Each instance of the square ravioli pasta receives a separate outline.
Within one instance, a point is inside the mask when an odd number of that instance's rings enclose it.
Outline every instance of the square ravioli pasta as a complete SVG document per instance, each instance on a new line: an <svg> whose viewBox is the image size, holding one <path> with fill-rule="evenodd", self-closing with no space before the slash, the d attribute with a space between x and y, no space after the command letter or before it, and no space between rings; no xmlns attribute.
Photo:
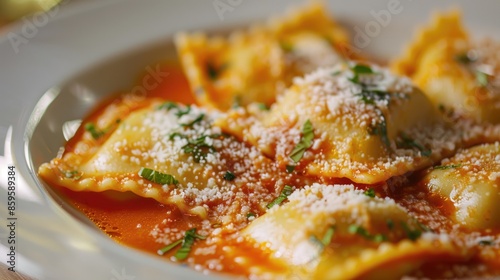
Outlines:
<svg viewBox="0 0 500 280"><path fill-rule="evenodd" d="M214 36L201 32L179 33L174 39L178 57L169 69L169 87L159 87L135 99L131 91L104 103L88 116L57 157L39 167L39 176L63 195L115 241L205 273L223 273L243 279L371 279L490 277L500 275L500 219L498 213L499 156L500 126L498 122L498 46L495 42L474 43L460 23L458 13L441 14L430 28L425 28L403 56L393 62L391 68L376 64L350 51L349 33L329 15L323 2L312 2L260 24ZM179 104L168 100L185 100Z"/></svg>
<svg viewBox="0 0 500 280"><path fill-rule="evenodd" d="M256 207L264 210L266 203L273 199L275 191L275 179L280 177L279 172L273 163L256 149L223 132L212 124L214 119L219 113L213 111L209 112L196 106L186 105L152 99L144 106L123 114L126 102L112 104L93 122L89 121L79 129L85 130L73 148L39 168L39 175L48 182L77 191L103 192L109 190L124 192L128 191L142 197L152 198L162 203L175 205L184 211L204 218L215 213L225 215L224 211L239 211L240 207ZM124 118L110 127L96 125L107 123L106 119L117 119ZM232 201L234 208L224 208L218 207L221 201ZM249 199L248 193L252 193L253 198Z"/></svg>
<svg viewBox="0 0 500 280"><path fill-rule="evenodd" d="M347 33L329 17L325 11L325 6L320 2L313 2L307 6L294 9L284 16L270 19L266 24L256 25L244 31L234 31L227 38L214 36L210 37L203 33L180 33L175 40L178 53L186 74L198 103L209 108L216 108L220 110L227 110L236 105L244 106L256 101L268 105L273 103L280 92L290 84L293 77L308 73L318 67L334 65L350 53Z"/></svg>
<svg viewBox="0 0 500 280"><path fill-rule="evenodd" d="M448 115L459 115L477 122L499 124L500 118L500 43L491 39L475 40L468 33L462 24L460 14L457 10L446 14L437 14L432 23L420 29L416 37L407 49L406 53L391 62L391 67L396 73L409 76L427 95L437 109Z"/></svg>
<svg viewBox="0 0 500 280"><path fill-rule="evenodd" d="M333 178L346 178L356 183L371 184L381 183L391 178L424 168L455 152L458 148L473 145L486 137L495 138L498 133L498 127L488 128L465 121L461 122L449 121L441 115L423 92L413 85L409 79L392 74L389 70L382 67L354 62L344 62L328 68L321 68L302 78L295 79L293 84L268 111L254 106L232 109L215 122L225 130L231 133L259 148L263 153L277 160L283 170L302 172L312 175Z"/></svg>

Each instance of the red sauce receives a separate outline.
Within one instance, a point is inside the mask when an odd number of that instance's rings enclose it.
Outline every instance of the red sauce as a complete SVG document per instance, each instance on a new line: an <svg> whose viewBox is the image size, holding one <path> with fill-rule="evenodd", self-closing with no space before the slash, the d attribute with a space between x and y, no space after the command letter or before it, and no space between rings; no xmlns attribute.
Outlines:
<svg viewBox="0 0 500 280"><path fill-rule="evenodd" d="M159 224L165 219L167 211L172 211L174 218L181 221L195 221L195 218L188 216L183 217L176 207L159 203L153 199L143 198L130 193L121 193L110 191L100 193L92 192L76 192L63 188L58 188L63 196L78 209L82 212L102 230L116 241L125 245L137 248L156 254L159 246L149 234L155 225ZM155 97L187 104L194 103L194 98L191 93L189 85L178 64L174 62L166 62L160 66L160 72L169 74L157 82L155 87L151 87L151 90L147 92L147 97ZM88 117L86 121L92 121L110 104L116 100L122 93L111 97L97 107ZM82 129L73 138L69 140L65 148L67 152L72 151L74 145L81 137ZM146 72L138 78L138 86L150 73ZM137 107L143 106L138 102ZM172 225L182 227L183 225Z"/></svg>
<svg viewBox="0 0 500 280"><path fill-rule="evenodd" d="M61 187L56 187L57 191L77 209L83 213L106 234L118 243L145 251L162 258L169 259L175 254L175 249L160 257L156 252L164 246L150 234L156 227L176 229L180 232L193 228L200 228L202 220L197 216L183 213L175 206L162 204L153 199L143 198L130 193L121 193L113 191L98 192L77 192ZM160 72L169 74L155 86L150 89L144 97L150 97L193 105L195 101L187 81L178 64L174 62L167 62L161 65ZM218 270L210 266L210 261L214 255L224 256L221 261L225 272L248 276L248 265L239 264L218 246L215 253L205 256L196 256L196 263L212 270ZM222 236L225 244L232 245L240 253L253 256L255 262L267 260L266 253L244 243L238 243L229 236ZM119 93L101 104L85 119L84 123L95 121L105 108L122 97L124 93ZM76 144L81 138L83 129L79 131L66 145L65 152L72 152ZM136 104L129 106L131 111L150 103L147 102L142 103L141 98L138 98ZM278 271L283 268L278 264L260 263L273 270ZM195 242L192 250L208 246L202 242ZM150 74L146 72L138 78L138 86ZM212 227L217 228L216 223Z"/></svg>
<svg viewBox="0 0 500 280"><path fill-rule="evenodd" d="M83 213L105 233L118 243L145 251L155 255L162 246L150 233L159 225L178 230L182 232L201 224L201 218L192 215L184 214L175 206L164 205L152 199L142 198L130 193L121 193L110 191L100 193L90 192L76 192L63 188L57 188L61 195L67 199L72 205ZM247 275L250 264L258 264L274 271L280 271L286 268L276 263L269 263L268 253L255 248L246 243L238 243L229 236L221 236L226 244L232 247L239 253L250 257L250 263L237 263L232 257L235 253L229 253L218 246L215 253L210 256L196 256L196 263L212 270L219 270L210 265L209 261L215 255L223 256L221 260L224 272ZM425 213L415 206L417 202L422 202L435 209L435 219L447 220L453 209L453 204L449 201L437 196L430 195L417 186L400 189L394 192L388 192L381 186L363 186L357 186L365 189L373 187L379 196L390 196L398 202L409 209L410 213L425 217ZM161 71L168 74L146 93L146 97L154 97L186 104L191 104L195 103L194 97L186 79L177 63L168 62L161 65ZM118 97L114 96L96 108L85 121L93 121L110 104ZM446 267L446 264L429 264L421 270L428 276L442 276L439 271L439 266ZM66 150L71 151L81 135L82 131L66 144ZM349 180L341 179L328 180L324 179L324 183L350 183ZM193 250L208 246L201 241L194 244ZM150 73L144 73L138 80L139 85ZM168 259L176 252L172 251L161 257ZM138 108L145 105L139 101L134 106ZM449 230L453 223L444 224ZM424 218L422 223L432 222ZM213 228L218 226L214 223Z"/></svg>

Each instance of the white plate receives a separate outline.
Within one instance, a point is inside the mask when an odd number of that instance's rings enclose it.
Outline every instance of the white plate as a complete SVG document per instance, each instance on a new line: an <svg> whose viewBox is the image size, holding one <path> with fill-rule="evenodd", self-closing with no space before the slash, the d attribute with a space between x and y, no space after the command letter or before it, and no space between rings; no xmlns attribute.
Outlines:
<svg viewBox="0 0 500 280"><path fill-rule="evenodd" d="M9 32L0 37L0 143L6 143L0 150L1 237L0 260L5 266L9 252L7 220L7 166L15 166L17 183L16 192L16 219L15 237L16 269L39 279L200 279L199 273L133 249L118 245L87 223L77 214L66 211L65 205L49 194L36 176L36 169L40 163L55 156L55 149L63 144L61 124L67 121L80 118L99 100L108 94L131 87L135 78L148 65L168 56L172 35L179 30L209 30L226 29L282 12L286 6L303 1L227 0L198 1L194 0L159 0L137 1L132 0L86 1L73 2L45 14L39 14L21 21ZM494 0L477 2L470 1L352 0L348 1L330 1L329 6L334 16L356 35L370 25L372 29L367 41L357 41L359 49L385 59L398 54L409 40L418 25L428 22L432 10L447 10L451 7L462 7L466 24L476 37L486 35L499 39L497 18L500 10L500 2ZM389 11L388 5L394 5L389 19L383 11ZM205 279L219 276L212 274Z"/></svg>

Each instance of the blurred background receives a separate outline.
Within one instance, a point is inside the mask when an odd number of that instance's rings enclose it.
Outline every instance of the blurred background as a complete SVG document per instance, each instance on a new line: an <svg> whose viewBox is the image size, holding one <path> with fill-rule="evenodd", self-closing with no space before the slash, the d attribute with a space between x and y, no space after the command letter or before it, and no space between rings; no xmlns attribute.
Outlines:
<svg viewBox="0 0 500 280"><path fill-rule="evenodd" d="M11 24L25 16L36 13L37 12L46 11L63 1L61 0L0 0L0 33L6 30Z"/></svg>

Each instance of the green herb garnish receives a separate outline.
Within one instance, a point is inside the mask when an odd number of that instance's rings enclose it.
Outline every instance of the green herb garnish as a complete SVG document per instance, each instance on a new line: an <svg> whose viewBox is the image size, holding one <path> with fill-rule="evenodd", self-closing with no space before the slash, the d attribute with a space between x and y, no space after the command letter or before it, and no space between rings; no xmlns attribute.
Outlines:
<svg viewBox="0 0 500 280"><path fill-rule="evenodd" d="M216 152L216 150L213 146L208 144L205 142L206 138L210 138L214 139L228 136L225 134L219 134L205 135L198 137L193 140L188 138L189 137L179 132L175 132L169 135L169 140L174 140L176 137L182 139L187 139L188 143L181 147L184 153L193 155L194 160L197 164L202 160L206 159L206 156L210 153Z"/></svg>
<svg viewBox="0 0 500 280"><path fill-rule="evenodd" d="M76 170L72 170L74 171L68 171L64 172L65 177L70 179L79 180L81 178L81 174Z"/></svg>
<svg viewBox="0 0 500 280"><path fill-rule="evenodd" d="M332 226L328 228L323 237L321 240L321 243L325 246L326 246L331 243L331 241L335 232L335 228L336 227Z"/></svg>
<svg viewBox="0 0 500 280"><path fill-rule="evenodd" d="M224 71L228 66L228 64L226 63L218 67L214 65L215 64L209 62L206 66L206 70L209 78L213 81L218 79L222 71Z"/></svg>
<svg viewBox="0 0 500 280"><path fill-rule="evenodd" d="M295 169L296 166L294 165L286 165L286 172L288 173L292 173Z"/></svg>
<svg viewBox="0 0 500 280"><path fill-rule="evenodd" d="M175 132L171 134L170 133L169 140L172 140L177 137L181 139L187 139L187 136L183 134L178 132Z"/></svg>
<svg viewBox="0 0 500 280"><path fill-rule="evenodd" d="M480 245L485 246L490 246L494 245L494 242L491 240L481 240L477 243Z"/></svg>
<svg viewBox="0 0 500 280"><path fill-rule="evenodd" d="M369 89L363 85L361 93L355 95L360 96L362 101L367 104L375 104L376 101L386 100L389 101L390 99L390 93L385 91L374 89Z"/></svg>
<svg viewBox="0 0 500 280"><path fill-rule="evenodd" d="M387 238L385 235L381 234L372 235L365 229L361 226L359 225L353 224L349 226L348 231L348 232L352 234L356 234L361 236L368 240L380 243L387 240Z"/></svg>
<svg viewBox="0 0 500 280"><path fill-rule="evenodd" d="M478 69L475 65L470 65L478 60L477 59L476 57L472 57L467 53L462 53L455 56L455 60L460 63L466 66L470 72L472 72L475 76L476 81L479 86L483 87L487 87L489 84L489 77L490 75Z"/></svg>
<svg viewBox="0 0 500 280"><path fill-rule="evenodd" d="M350 79L351 82L358 84L359 82L359 77L360 75L373 74L375 73L369 66L360 64L357 64L352 67L351 66L351 70L354 74L353 78Z"/></svg>
<svg viewBox="0 0 500 280"><path fill-rule="evenodd" d="M180 249L174 255L177 260L185 260L188 256L191 250L191 248L194 243L196 239L206 239L206 236L203 236L196 234L196 228L193 228L186 231L185 236Z"/></svg>
<svg viewBox="0 0 500 280"><path fill-rule="evenodd" d="M169 111L173 109L175 109L178 111L174 114L178 117L181 117L190 113L191 111L191 106L189 105L185 106L185 107L183 110L177 103L168 101L169 102L166 102L157 107L158 110L165 110Z"/></svg>
<svg viewBox="0 0 500 280"><path fill-rule="evenodd" d="M285 42L281 42L280 45L282 50L288 53L288 52L292 52L293 50L294 49L292 44Z"/></svg>
<svg viewBox="0 0 500 280"><path fill-rule="evenodd" d="M200 114L197 118L190 122L185 124L180 124L181 126L186 127L191 127L195 124L201 122L205 116L205 114L201 113L203 114Z"/></svg>
<svg viewBox="0 0 500 280"><path fill-rule="evenodd" d="M235 174L229 171L226 171L226 172L223 176L224 179L228 181L232 181L236 178Z"/></svg>
<svg viewBox="0 0 500 280"><path fill-rule="evenodd" d="M186 115L190 113L191 111L191 106L189 105L187 105L183 111L180 107L177 107L177 113L176 111L175 115L180 118L181 117L184 115Z"/></svg>
<svg viewBox="0 0 500 280"><path fill-rule="evenodd" d="M433 152L429 149L426 149L426 148L416 142L411 138L405 134L403 133L400 134L401 141L399 141L397 142L397 146L401 148L416 148L420 151L423 156L429 157L432 153Z"/></svg>
<svg viewBox="0 0 500 280"><path fill-rule="evenodd" d="M381 140L386 147L390 147L390 142L387 131L387 125L385 117L382 112L379 112L379 113L381 117L381 121L377 122L376 124L369 127L369 132L370 134L379 136Z"/></svg>
<svg viewBox="0 0 500 280"><path fill-rule="evenodd" d="M242 99L240 95L235 95L233 100L233 104L232 104L231 108L233 108L233 109L241 107L242 103Z"/></svg>
<svg viewBox="0 0 500 280"><path fill-rule="evenodd" d="M482 87L487 87L489 83L488 77L491 76L486 73L478 70L476 70L475 73L476 80L478 84Z"/></svg>
<svg viewBox="0 0 500 280"><path fill-rule="evenodd" d="M465 53L463 53L455 55L454 60L462 64L468 64L472 63L476 61L476 59L471 58L466 51Z"/></svg>
<svg viewBox="0 0 500 280"><path fill-rule="evenodd" d="M183 240L181 239L178 240L158 250L157 252L159 255L163 255L167 252L171 250L181 244Z"/></svg>
<svg viewBox="0 0 500 280"><path fill-rule="evenodd" d="M247 213L246 217L248 218L246 219L249 219L253 217L256 217L256 214L252 212L248 212L250 213Z"/></svg>
<svg viewBox="0 0 500 280"><path fill-rule="evenodd" d="M186 231L185 234L184 238L176 241L170 244L159 250L158 249L158 254L162 255L171 250L179 245L181 245L181 247L174 255L177 260L185 260L188 256L191 250L192 245L193 245L197 238L198 239L206 239L206 236L198 235L196 232L196 228L193 228Z"/></svg>
<svg viewBox="0 0 500 280"><path fill-rule="evenodd" d="M312 146L312 141L314 138L314 129L310 121L308 119L304 124L302 128L302 137L299 142L292 151L289 156L292 160L296 163L301 160L305 152L308 148Z"/></svg>
<svg viewBox="0 0 500 280"><path fill-rule="evenodd" d="M258 108L263 111L269 111L270 107L269 109L269 106L264 103L257 103Z"/></svg>
<svg viewBox="0 0 500 280"><path fill-rule="evenodd" d="M202 160L206 159L206 157L208 153L212 153L216 151L214 147L210 145L205 142L206 138L211 136L201 136L193 140L189 140L187 144L182 147L183 152L187 154L191 154L193 157L195 162L198 163Z"/></svg>
<svg viewBox="0 0 500 280"><path fill-rule="evenodd" d="M266 206L269 209L276 205L278 205L282 203L293 191L292 187L288 185L285 185L285 186L282 190L279 196Z"/></svg>
<svg viewBox="0 0 500 280"><path fill-rule="evenodd" d="M451 165L445 165L435 166L431 169L438 170L443 170L459 168L463 165L461 164L453 164Z"/></svg>
<svg viewBox="0 0 500 280"><path fill-rule="evenodd" d="M170 111L172 109L179 109L179 107L177 103L172 102L168 101L170 102L166 102L157 107L158 110L165 110Z"/></svg>
<svg viewBox="0 0 500 280"><path fill-rule="evenodd" d="M376 195L375 190L372 188L370 188L366 190L365 189L364 194L367 196L374 198Z"/></svg>
<svg viewBox="0 0 500 280"><path fill-rule="evenodd" d="M386 224L389 230L392 230L394 227L394 222L390 219L389 218L386 222Z"/></svg>
<svg viewBox="0 0 500 280"><path fill-rule="evenodd" d="M96 140L103 136L106 132L105 130L101 130L96 127L94 123L90 122L88 123L86 123L85 128L86 131L90 132L92 137Z"/></svg>
<svg viewBox="0 0 500 280"><path fill-rule="evenodd" d="M139 176L149 181L160 184L165 185L176 185L179 183L178 182L172 175L159 172L148 168L142 167L139 172Z"/></svg>
<svg viewBox="0 0 500 280"><path fill-rule="evenodd" d="M389 102L391 97L390 93L386 91L377 89L359 81L360 75L367 75L376 74L368 65L357 64L350 68L354 75L350 80L351 82L357 84L361 86L361 92L354 94L360 97L361 101L365 103L365 104L376 105L376 101L385 101ZM382 111L376 106L376 110L381 119L380 121L373 125L369 126L369 133L373 135L378 135L386 147L390 147L390 141L388 137L387 130L387 126L386 119Z"/></svg>
<svg viewBox="0 0 500 280"><path fill-rule="evenodd" d="M401 225L407 236L410 240L414 241L418 239L422 234L422 230L420 229L411 229L406 222L401 222Z"/></svg>

